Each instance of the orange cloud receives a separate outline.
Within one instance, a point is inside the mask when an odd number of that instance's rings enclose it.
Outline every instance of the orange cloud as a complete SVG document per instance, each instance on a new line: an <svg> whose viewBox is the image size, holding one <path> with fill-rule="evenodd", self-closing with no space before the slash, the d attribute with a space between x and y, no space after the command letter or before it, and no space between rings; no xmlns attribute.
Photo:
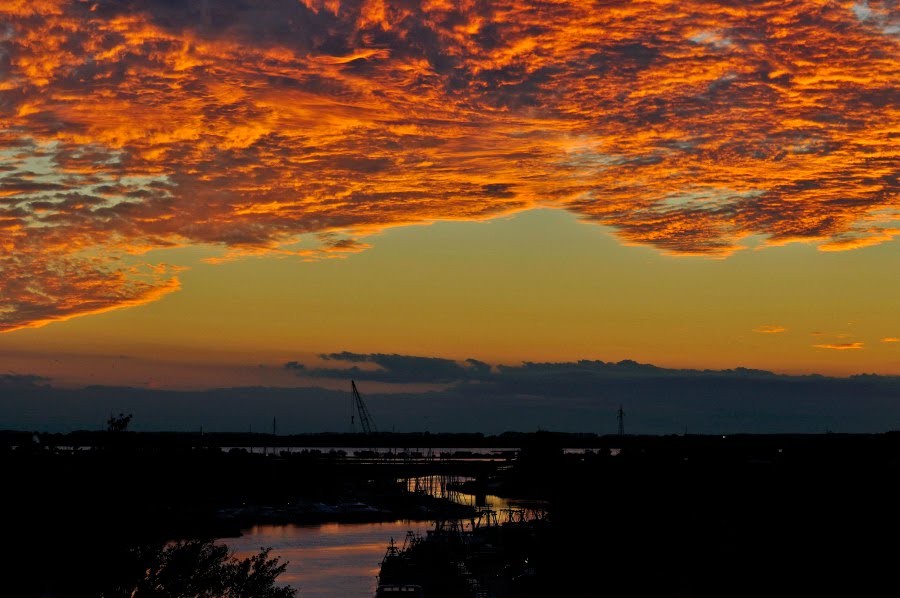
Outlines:
<svg viewBox="0 0 900 598"><path fill-rule="evenodd" d="M446 219L484 219L537 206L563 207L612 228L625 243L651 245L672 254L724 256L741 249L740 238L760 234L771 244L815 242L824 250L844 250L890 240L900 228L896 131L900 124L896 80L900 52L892 3L797 2L752 4L642 1L596 6L590 3L499 0L487 3L311 0L289 4L139 0L125 4L43 0L0 4L0 53L4 75L0 88L0 244L17 262L3 267L53 291L42 301L23 284L4 283L0 323L8 329L55 317L54 301L67 314L95 312L97 297L78 284L63 289L54 279L85 251L95 257L82 265L100 282L118 271L121 295L106 287L110 305L148 295L123 265L149 249L196 243L226 245L231 255L282 251L303 234L372 232L387 227ZM325 252L359 249L348 241ZM162 278L146 288L168 288Z"/></svg>
<svg viewBox="0 0 900 598"><path fill-rule="evenodd" d="M895 343L900 342L900 339L893 337L887 337L880 339L880 342L885 343Z"/></svg>
<svg viewBox="0 0 900 598"><path fill-rule="evenodd" d="M755 332L765 334L775 334L784 332L787 330L785 327L776 325L768 325L764 326L761 326L752 330Z"/></svg>
<svg viewBox="0 0 900 598"><path fill-rule="evenodd" d="M57 255L25 256L0 257L0 266L5 276L0 283L0 332L7 332L23 328L33 328L87 314L95 314L155 301L163 296L180 288L179 282L173 274L180 269L163 266L111 264L106 259L87 257L77 258Z"/></svg>
<svg viewBox="0 0 900 598"><path fill-rule="evenodd" d="M812 346L818 348L836 350L847 350L864 349L864 342L850 342L848 343L818 344Z"/></svg>

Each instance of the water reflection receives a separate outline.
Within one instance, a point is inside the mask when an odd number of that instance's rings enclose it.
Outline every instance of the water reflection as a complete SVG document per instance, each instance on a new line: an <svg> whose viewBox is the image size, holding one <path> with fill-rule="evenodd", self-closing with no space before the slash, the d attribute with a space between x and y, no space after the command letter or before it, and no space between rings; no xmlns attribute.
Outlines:
<svg viewBox="0 0 900 598"><path fill-rule="evenodd" d="M387 546L391 538L400 544L409 530L424 535L435 526L433 521L402 521L385 523L339 524L334 523L311 526L283 525L261 525L245 530L242 537L221 540L240 556L247 556L266 547L272 547L271 555L287 562L287 570L278 580L299 589L300 598L373 598L376 588L376 578ZM476 505L475 495L455 490L452 484L472 480L464 477L429 476L405 480L408 491L423 491L467 505ZM511 508L526 506L539 506L532 502L487 495L484 500L489 508L498 513Z"/></svg>
<svg viewBox="0 0 900 598"><path fill-rule="evenodd" d="M433 522L391 522L393 523L329 524L316 526L272 525L257 526L245 531L242 537L221 540L240 556L248 556L263 547L272 547L272 556L278 556L282 562L288 561L287 570L278 580L300 590L299 596L303 598L370 598L374 596L378 571L387 545L391 537L400 542L410 529L424 535Z"/></svg>
<svg viewBox="0 0 900 598"><path fill-rule="evenodd" d="M546 507L546 501L528 499L506 498L486 493L479 496L460 490L461 485L476 480L472 477L462 476L442 476L434 475L401 479L399 483L403 484L408 492L422 492L439 498L443 498L467 506L486 508L498 513L511 509L542 509Z"/></svg>

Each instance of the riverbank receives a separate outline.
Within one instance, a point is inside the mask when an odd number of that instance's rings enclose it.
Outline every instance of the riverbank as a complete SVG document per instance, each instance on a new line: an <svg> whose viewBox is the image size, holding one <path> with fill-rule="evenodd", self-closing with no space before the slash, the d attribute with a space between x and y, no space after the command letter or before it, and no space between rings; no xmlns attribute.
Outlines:
<svg viewBox="0 0 900 598"><path fill-rule="evenodd" d="M861 437L846 435L759 437L626 437L617 452L603 450L572 454L553 444L524 446L514 464L489 483L495 493L508 496L526 496L547 501L548 518L525 528L529 533L509 541L493 540L487 561L499 566L480 568L486 559L476 534L453 541L427 539L415 560L428 563L436 554L449 568L428 564L431 575L388 575L386 580L433 588L429 596L452 584L444 575L461 575L471 580L447 596L470 597L473 578L485 597L518 598L537 596L735 596L876 595L893 584L898 550L893 539L900 535L900 513L895 507L900 494L900 442L896 433ZM478 481L462 486L477 492Z"/></svg>
<svg viewBox="0 0 900 598"><path fill-rule="evenodd" d="M514 461L470 459L366 459L310 451L275 455L185 446L142 445L129 437L109 435L103 447L69 452L38 443L0 447L0 464L6 481L3 494L5 589L14 596L96 596L108 592L109 573L130 566L123 559L133 548L191 536L225 537L260 523L304 523L460 519L459 513L441 513L433 507L461 488L547 501L550 527L529 558L535 571L532 587L577 589L593 582L600 562L606 571L622 571L603 586L610 596L627 595L635 586L651 594L716 595L767 595L768 586L785 577L796 595L837 585L853 596L853 584L885 582L898 551L882 540L900 536L900 516L895 508L900 477L900 434L879 435L618 437L615 445L572 453L552 435L533 435ZM417 487L442 487L444 496L425 498L426 493L405 491ZM748 594L728 587L728 579L747 578ZM829 579L815 577L823 563ZM415 483L439 479L440 485Z"/></svg>
<svg viewBox="0 0 900 598"><path fill-rule="evenodd" d="M34 444L0 448L0 467L4 473L6 491L0 494L0 511L4 528L3 561L5 568L4 586L15 597L116 595L108 571L129 568L128 554L144 546L160 546L174 539L237 536L242 528L264 523L303 524L415 520L466 516L467 508L423 493L406 492L405 479L429 473L468 475L497 467L485 461L416 460L379 463L324 453L265 454L204 448L145 446L111 436L103 448L73 451ZM49 544L64 558L54 557L52 563L36 557Z"/></svg>
<svg viewBox="0 0 900 598"><path fill-rule="evenodd" d="M211 514L215 527L213 536L222 537L239 534L236 530L258 525L293 525L350 524L403 521L419 521L459 519L473 516L476 511L472 507L421 493L410 493L402 490L402 485L398 483L396 492L388 494L364 494L333 503L313 502L301 499L283 504L260 504L221 508Z"/></svg>

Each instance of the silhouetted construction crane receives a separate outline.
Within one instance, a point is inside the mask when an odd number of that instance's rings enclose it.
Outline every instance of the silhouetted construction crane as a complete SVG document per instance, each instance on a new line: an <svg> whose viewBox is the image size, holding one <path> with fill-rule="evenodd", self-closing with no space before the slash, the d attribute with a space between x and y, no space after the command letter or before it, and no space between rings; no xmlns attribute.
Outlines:
<svg viewBox="0 0 900 598"><path fill-rule="evenodd" d="M361 427L364 434L368 435L378 431L374 421L371 416L356 386L355 381L351 380L352 394L352 400L359 417ZM351 409L351 425L352 427L354 417Z"/></svg>

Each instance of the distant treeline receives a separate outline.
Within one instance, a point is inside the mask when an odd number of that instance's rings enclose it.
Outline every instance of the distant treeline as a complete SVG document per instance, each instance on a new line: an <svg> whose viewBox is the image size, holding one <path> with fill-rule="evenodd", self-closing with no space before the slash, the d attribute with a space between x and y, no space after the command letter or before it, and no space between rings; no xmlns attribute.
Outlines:
<svg viewBox="0 0 900 598"><path fill-rule="evenodd" d="M66 433L46 433L10 430L0 430L0 447L24 447L89 448L109 445L154 448L251 448L255 447L300 448L386 448L409 449L472 448L516 449L531 446L556 446L561 448L604 449L613 448L673 446L719 444L722 439L729 439L731 443L769 444L773 443L856 444L865 439L900 439L900 431L880 434L766 434L702 435L600 435L592 433L538 432L506 432L496 435L477 433L403 433L381 432L368 435L360 433L314 433L279 435L268 433L217 432L211 433L191 432L78 431Z"/></svg>
<svg viewBox="0 0 900 598"><path fill-rule="evenodd" d="M283 435L268 433L224 432L205 433L199 432L135 432L79 431L64 433L48 433L17 431L0 431L0 446L14 446L37 445L52 447L86 447L104 446L112 440L117 444L127 443L136 446L233 447L294 447L327 448L331 447L424 449L433 448L517 448L535 441L557 443L574 448L602 447L609 445L610 438L591 433L521 432L507 432L497 435L487 435L480 433L403 433L381 432L368 435L360 433L314 433Z"/></svg>

